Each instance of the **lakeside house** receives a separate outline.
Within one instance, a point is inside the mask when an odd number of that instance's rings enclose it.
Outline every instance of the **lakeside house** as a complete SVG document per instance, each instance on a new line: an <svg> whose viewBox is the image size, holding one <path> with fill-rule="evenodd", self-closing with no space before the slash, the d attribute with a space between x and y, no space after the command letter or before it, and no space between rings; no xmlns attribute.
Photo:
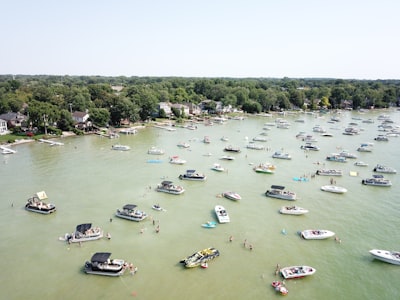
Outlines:
<svg viewBox="0 0 400 300"><path fill-rule="evenodd" d="M6 121L2 119L0 119L0 135L4 135L9 133L7 125L7 121Z"/></svg>

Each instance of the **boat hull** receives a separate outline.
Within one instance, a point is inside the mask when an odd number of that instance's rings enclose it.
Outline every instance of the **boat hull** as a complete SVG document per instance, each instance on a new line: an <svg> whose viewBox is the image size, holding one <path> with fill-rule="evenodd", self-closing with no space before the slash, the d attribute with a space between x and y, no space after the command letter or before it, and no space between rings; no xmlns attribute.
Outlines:
<svg viewBox="0 0 400 300"><path fill-rule="evenodd" d="M374 258L390 264L400 265L400 252L399 252L384 250L383 250L374 249L369 251L371 255L373 255Z"/></svg>
<svg viewBox="0 0 400 300"><path fill-rule="evenodd" d="M334 232L326 230L305 230L301 232L301 236L303 239L310 240L320 240L329 238L334 236L335 234Z"/></svg>
<svg viewBox="0 0 400 300"><path fill-rule="evenodd" d="M289 266L291 267L287 267L280 269L280 271L281 275L286 279L291 279L300 278L313 275L316 271L316 269L308 266Z"/></svg>

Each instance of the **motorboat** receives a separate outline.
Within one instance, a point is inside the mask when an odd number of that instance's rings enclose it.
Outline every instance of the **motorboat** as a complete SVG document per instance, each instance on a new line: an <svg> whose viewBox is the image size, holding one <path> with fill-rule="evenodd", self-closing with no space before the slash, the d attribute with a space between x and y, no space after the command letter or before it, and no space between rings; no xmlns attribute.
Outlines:
<svg viewBox="0 0 400 300"><path fill-rule="evenodd" d="M320 169L316 171L316 175L325 176L341 176L343 175L343 171L338 169Z"/></svg>
<svg viewBox="0 0 400 300"><path fill-rule="evenodd" d="M112 150L123 151L127 151L131 149L130 146L118 144L114 144L116 145L112 145Z"/></svg>
<svg viewBox="0 0 400 300"><path fill-rule="evenodd" d="M179 175L179 179L184 180L198 181L202 181L206 180L207 177L203 174L195 172L197 171L195 170L187 170L185 174L183 174Z"/></svg>
<svg viewBox="0 0 400 300"><path fill-rule="evenodd" d="M190 144L185 142L181 142L176 145L180 148L189 148L190 146Z"/></svg>
<svg viewBox="0 0 400 300"><path fill-rule="evenodd" d="M306 134L303 138L302 136L302 141L306 143L318 142L317 141L317 139L312 135L307 134L307 136Z"/></svg>
<svg viewBox="0 0 400 300"><path fill-rule="evenodd" d="M237 201L242 199L240 195L238 193L230 191L226 191L228 192L223 192L222 195L226 198L232 200Z"/></svg>
<svg viewBox="0 0 400 300"><path fill-rule="evenodd" d="M215 212L219 223L228 223L230 222L230 218L226 210L223 206L219 205L216 205L214 209Z"/></svg>
<svg viewBox="0 0 400 300"><path fill-rule="evenodd" d="M384 187L388 187L392 186L392 182L388 179L385 179L383 175L373 175L373 177L371 178L367 178L362 180L362 184L364 185L377 186Z"/></svg>
<svg viewBox="0 0 400 300"><path fill-rule="evenodd" d="M182 165L186 163L186 160L182 159L178 156L172 156L169 161L171 164L175 164Z"/></svg>
<svg viewBox="0 0 400 300"><path fill-rule="evenodd" d="M374 249L369 251L370 255L371 254L377 259L391 264L400 265L400 252L396 251L382 250Z"/></svg>
<svg viewBox="0 0 400 300"><path fill-rule="evenodd" d="M224 155L219 158L222 160L235 160L235 157L227 155Z"/></svg>
<svg viewBox="0 0 400 300"><path fill-rule="evenodd" d="M229 138L225 136L223 136L220 138L222 139L220 140L225 142L229 141Z"/></svg>
<svg viewBox="0 0 400 300"><path fill-rule="evenodd" d="M285 190L285 187L283 186L275 185L271 185L271 189L267 190L265 193L266 196L279 199L286 200L296 200L297 196L296 193L289 191Z"/></svg>
<svg viewBox="0 0 400 300"><path fill-rule="evenodd" d="M125 204L122 209L117 209L116 213L114 214L118 217L129 220L138 222L143 220L147 218L147 214L144 212L140 210L136 209L137 205L131 204Z"/></svg>
<svg viewBox="0 0 400 300"><path fill-rule="evenodd" d="M194 253L191 255L181 260L180 263L183 263L186 268L190 268L197 267L214 259L220 255L220 251L215 248L211 247L204 249Z"/></svg>
<svg viewBox="0 0 400 300"><path fill-rule="evenodd" d="M318 151L321 149L316 145L314 145L310 143L306 143L306 144L299 147L302 149L308 151Z"/></svg>
<svg viewBox="0 0 400 300"><path fill-rule="evenodd" d="M280 151L276 151L272 156L273 158L282 159L291 160L292 158L290 154L289 153L285 153Z"/></svg>
<svg viewBox="0 0 400 300"><path fill-rule="evenodd" d="M224 149L224 151L229 152L233 152L237 153L241 152L241 151L239 147L235 147L231 145L227 146Z"/></svg>
<svg viewBox="0 0 400 300"><path fill-rule="evenodd" d="M250 142L250 143L246 145L247 150L248 149L257 150L265 150L265 147L262 145L257 144L253 142Z"/></svg>
<svg viewBox="0 0 400 300"><path fill-rule="evenodd" d="M358 152L372 152L373 148L373 144L369 143L362 143L357 149Z"/></svg>
<svg viewBox="0 0 400 300"><path fill-rule="evenodd" d="M340 156L351 159L356 159L357 157L357 155L346 150L342 150L339 154Z"/></svg>
<svg viewBox="0 0 400 300"><path fill-rule="evenodd" d="M312 267L308 266L288 266L290 267L285 267L280 269L281 276L282 275L285 279L289 279L300 278L312 275L316 272L316 269Z"/></svg>
<svg viewBox="0 0 400 300"><path fill-rule="evenodd" d="M282 214L295 215L301 215L305 214L309 212L307 209L301 207L295 206L282 206L280 210L278 211Z"/></svg>
<svg viewBox="0 0 400 300"><path fill-rule="evenodd" d="M221 164L215 163L212 167L211 169L218 172L222 172L226 170L220 165Z"/></svg>
<svg viewBox="0 0 400 300"><path fill-rule="evenodd" d="M253 170L257 173L271 174L275 173L275 171L276 167L273 165L269 163L262 163L258 165L254 167L253 166Z"/></svg>
<svg viewBox="0 0 400 300"><path fill-rule="evenodd" d="M308 240L315 239L317 240L326 239L334 236L335 234L334 232L327 230L302 230L300 236L301 234L301 237Z"/></svg>
<svg viewBox="0 0 400 300"><path fill-rule="evenodd" d="M209 136L204 136L203 142L207 144L209 144L211 141Z"/></svg>
<svg viewBox="0 0 400 300"><path fill-rule="evenodd" d="M328 161L344 163L348 161L347 160L346 157L342 156L339 154L334 153L332 154L327 156L326 159Z"/></svg>
<svg viewBox="0 0 400 300"><path fill-rule="evenodd" d="M101 239L103 236L103 230L100 229L102 228L96 227L92 227L92 223L83 223L85 224L80 224L76 226L76 230L71 234L67 233L66 235L65 233L65 240L69 243L76 243L90 241Z"/></svg>
<svg viewBox="0 0 400 300"><path fill-rule="evenodd" d="M383 135L379 135L373 139L376 141L385 141L385 142L389 141L389 138L387 136Z"/></svg>
<svg viewBox="0 0 400 300"><path fill-rule="evenodd" d="M183 187L178 185L174 185L171 181L162 181L161 183L157 185L156 191L161 192L173 194L177 194L175 195L181 194L185 191Z"/></svg>
<svg viewBox="0 0 400 300"><path fill-rule="evenodd" d="M282 295L286 295L288 294L288 290L285 286L283 282L279 281L273 281L271 284L274 289Z"/></svg>
<svg viewBox="0 0 400 300"><path fill-rule="evenodd" d="M364 167L368 166L368 163L366 163L362 161L358 161L353 164L356 166Z"/></svg>
<svg viewBox="0 0 400 300"><path fill-rule="evenodd" d="M163 208L158 204L154 204L153 206L152 204L152 209L159 211L165 211L167 210Z"/></svg>
<svg viewBox="0 0 400 300"><path fill-rule="evenodd" d="M153 147L150 148L147 153L153 155L162 155L166 152L164 150L153 146Z"/></svg>
<svg viewBox="0 0 400 300"><path fill-rule="evenodd" d="M324 185L326 186L321 186L321 188L320 188L322 191L341 194L348 192L346 188L334 185Z"/></svg>
<svg viewBox="0 0 400 300"><path fill-rule="evenodd" d="M138 133L138 130L134 128L123 128L125 129L121 129L119 132L119 133L129 135L134 135Z"/></svg>
<svg viewBox="0 0 400 300"><path fill-rule="evenodd" d="M25 207L26 210L43 214L50 214L56 211L56 208L54 204L44 202L48 197L44 191L40 191L42 192L38 192L28 199L26 204Z"/></svg>
<svg viewBox="0 0 400 300"><path fill-rule="evenodd" d="M208 221L205 223L201 224L202 227L207 228L215 228L217 225L218 224L214 221Z"/></svg>
<svg viewBox="0 0 400 300"><path fill-rule="evenodd" d="M378 164L378 165L375 166L373 170L374 172L390 174L395 174L398 172L393 168L391 167Z"/></svg>
<svg viewBox="0 0 400 300"><path fill-rule="evenodd" d="M107 252L97 252L92 256L90 261L86 261L84 268L85 273L90 274L110 276L114 277L123 275L127 268L127 264L124 260L120 259L111 259L111 253Z"/></svg>
<svg viewBox="0 0 400 300"><path fill-rule="evenodd" d="M263 136L257 136L252 139L253 141L266 142L267 140L267 138Z"/></svg>
<svg viewBox="0 0 400 300"><path fill-rule="evenodd" d="M325 129L319 125L315 125L317 126L314 126L312 130L313 130L313 132L321 133L325 133L326 131L326 129Z"/></svg>

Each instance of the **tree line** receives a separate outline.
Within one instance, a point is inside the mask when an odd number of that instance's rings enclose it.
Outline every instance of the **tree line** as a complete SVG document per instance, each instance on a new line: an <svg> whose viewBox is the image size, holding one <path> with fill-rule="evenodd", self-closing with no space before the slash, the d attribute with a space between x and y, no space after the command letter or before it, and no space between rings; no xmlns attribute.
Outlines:
<svg viewBox="0 0 400 300"><path fill-rule="evenodd" d="M221 102L223 106L229 106L240 109L248 113L258 113L276 110L303 109L311 110L349 108L355 109L384 108L400 105L400 80L349 80L339 79L245 78L198 78L164 77L140 77L72 76L28 75L0 75L0 114L8 112L21 112L27 116L29 124L34 127L43 128L45 124L53 125L60 130L71 130L73 126L71 111L88 111L92 122L99 126L111 125L120 126L121 120L125 119L131 122L145 121L158 115L158 102L198 104L204 100L209 100L206 109L212 113L216 103ZM112 87L122 87L121 91Z"/></svg>

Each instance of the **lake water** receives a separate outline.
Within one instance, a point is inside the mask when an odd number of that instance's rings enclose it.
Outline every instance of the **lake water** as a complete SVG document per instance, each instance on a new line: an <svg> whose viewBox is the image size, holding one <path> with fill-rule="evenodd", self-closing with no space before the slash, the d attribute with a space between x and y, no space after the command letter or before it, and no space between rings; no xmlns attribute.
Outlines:
<svg viewBox="0 0 400 300"><path fill-rule="evenodd" d="M374 249L400 250L399 216L400 208L398 175L384 175L394 183L390 188L363 186L360 180L371 176L373 167L379 163L400 169L399 158L400 138L391 137L388 143L373 140L379 133L377 116L387 112L396 123L400 123L400 112L392 110L366 113L342 112L339 123L328 123L331 115L291 115L284 117L292 124L289 130L270 126L270 130L263 130L264 123L275 122L277 117L250 117L243 120L230 120L224 125L205 126L199 123L196 130L178 128L175 132L153 128L141 129L137 135L122 136L117 140L95 136L63 138L64 146L52 146L36 142L16 146L17 154L2 156L0 165L1 217L1 299L269 299L280 297L271 286L271 282L281 278L275 275L275 266L308 265L318 269L314 276L285 282L291 299L399 299L400 267L374 260L368 251ZM138 269L137 274L114 278L104 276L86 275L82 269L93 253L105 251L133 263ZM77 224L90 222L112 234L112 239L68 245L58 239L67 232L72 232ZM184 269L178 261L194 252L210 246L220 249L220 257L209 263L209 269ZM329 176L317 176L306 182L293 181L293 177L309 176L321 167L343 169L344 176L335 178L337 185L347 188L348 192L342 195L323 192L320 187L329 183ZM36 214L24 210L25 201L35 193L45 190L51 203L57 205L57 212L51 215ZM152 217L142 222L132 222L114 217L115 210L128 203L135 204ZM344 164L326 161L325 156L340 149L346 149L358 155L360 160L369 163L369 167L355 167L352 160ZM318 241L302 240L297 233L305 229L327 229L335 232L342 242L338 243L333 239ZM299 199L295 202L267 198L264 193L272 185L282 185L298 194ZM213 210L216 204L222 204L230 214L231 222L212 229L203 229L200 224L216 219ZM155 192L154 187L164 179L185 186L185 194L176 196ZM294 136L301 131L316 135L321 151L304 153L299 147L305 143ZM206 182L179 181L178 176L188 169L194 169L207 175ZM280 215L278 209L291 203L306 208L311 212L302 216ZM245 149L245 145L262 132L267 132L267 142L261 142L268 150ZM226 145L240 146L242 150L232 162L219 160ZM254 173L253 166L263 162L276 164L276 173L271 175ZM351 121L364 130L358 135L350 136L341 134ZM243 198L237 202L216 196L227 190L238 192ZM273 151L282 149L292 154L293 160L278 160L271 157ZM322 137L311 131L315 125L322 125L334 137ZM374 142L372 153L361 153L356 150L362 142ZM186 165L171 165L167 159L175 154L188 161ZM147 150L153 146L163 148L166 153L162 156L148 155ZM116 143L130 145L131 151L112 151L111 146ZM218 161L228 170L220 174L210 169ZM157 202L168 211L158 212L150 208ZM187 142L192 146L188 149L177 148L179 142ZM253 250L243 246L244 240L253 245ZM360 121L371 117L375 122L371 124ZM202 143L204 136L209 136L211 144ZM160 232L156 233L152 218L160 227ZM161 163L148 163L152 159L162 159ZM349 175L350 170L360 172L354 177ZM228 143L221 140L222 136L229 137ZM304 119L304 123L294 121L299 118Z"/></svg>

